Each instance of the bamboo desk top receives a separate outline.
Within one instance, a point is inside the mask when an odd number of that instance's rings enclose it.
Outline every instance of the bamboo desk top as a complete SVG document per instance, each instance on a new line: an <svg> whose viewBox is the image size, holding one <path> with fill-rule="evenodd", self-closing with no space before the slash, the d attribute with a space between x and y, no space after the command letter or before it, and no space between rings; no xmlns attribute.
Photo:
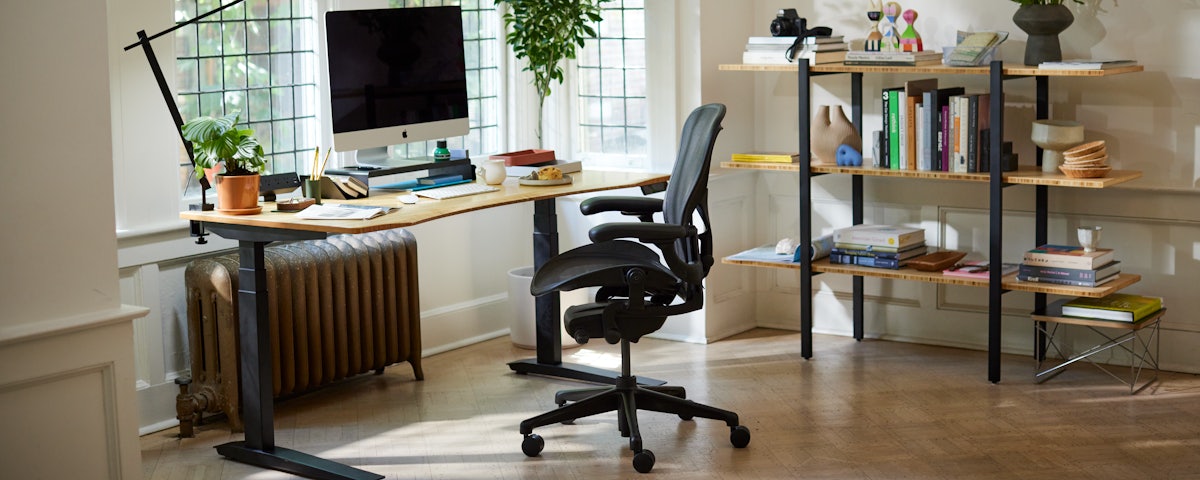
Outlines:
<svg viewBox="0 0 1200 480"><path fill-rule="evenodd" d="M396 199L402 192L371 190L371 197L351 200L324 200L324 202L394 207L402 207L397 211L369 220L305 220L296 218L294 213L275 212L275 202L261 202L263 213L252 215L233 215L212 211L184 211L179 214L182 219L211 223L343 234L352 234L406 227L448 216L494 207L530 201L544 200L568 195L642 186L665 182L670 178L668 174L632 172L589 171L570 173L574 183L557 186L524 186L519 184L517 177L507 177L499 191L441 200L422 198L415 204L403 204Z"/></svg>

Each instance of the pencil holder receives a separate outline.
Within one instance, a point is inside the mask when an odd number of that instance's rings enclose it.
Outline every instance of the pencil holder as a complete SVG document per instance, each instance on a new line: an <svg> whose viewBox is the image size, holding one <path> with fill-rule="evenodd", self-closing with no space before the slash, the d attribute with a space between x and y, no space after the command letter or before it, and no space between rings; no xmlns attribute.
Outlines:
<svg viewBox="0 0 1200 480"><path fill-rule="evenodd" d="M321 204L321 183L320 179L306 179L303 184L303 193L305 197L314 199L316 204Z"/></svg>

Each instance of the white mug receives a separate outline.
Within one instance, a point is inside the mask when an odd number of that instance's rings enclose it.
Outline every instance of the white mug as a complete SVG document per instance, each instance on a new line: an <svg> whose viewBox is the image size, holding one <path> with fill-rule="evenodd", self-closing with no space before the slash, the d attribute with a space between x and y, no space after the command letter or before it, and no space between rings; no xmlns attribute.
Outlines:
<svg viewBox="0 0 1200 480"><path fill-rule="evenodd" d="M507 175L504 160L486 160L483 164L477 171L477 175L481 176L487 184L494 185L503 183Z"/></svg>

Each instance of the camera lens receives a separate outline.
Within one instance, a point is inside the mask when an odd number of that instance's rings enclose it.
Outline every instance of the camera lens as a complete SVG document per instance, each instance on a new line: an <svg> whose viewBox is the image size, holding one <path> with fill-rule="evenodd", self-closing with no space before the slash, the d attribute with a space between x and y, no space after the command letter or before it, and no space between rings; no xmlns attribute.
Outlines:
<svg viewBox="0 0 1200 480"><path fill-rule="evenodd" d="M787 19L781 18L775 18L770 25L770 31L772 36L797 36L798 32L795 31L795 26L793 22Z"/></svg>

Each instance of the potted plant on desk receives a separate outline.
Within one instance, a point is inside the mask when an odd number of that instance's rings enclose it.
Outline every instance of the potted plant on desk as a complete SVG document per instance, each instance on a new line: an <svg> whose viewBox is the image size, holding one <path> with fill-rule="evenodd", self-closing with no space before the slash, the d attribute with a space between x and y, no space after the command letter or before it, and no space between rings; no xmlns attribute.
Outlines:
<svg viewBox="0 0 1200 480"><path fill-rule="evenodd" d="M258 205L259 174L265 169L265 154L252 129L240 129L236 127L241 112L235 111L220 117L205 116L191 120L182 126L183 137L192 143L195 161L195 173L198 179L205 175L205 171L223 166L225 171L217 175L215 182L220 212L234 214L251 214L260 212L262 207Z"/></svg>

